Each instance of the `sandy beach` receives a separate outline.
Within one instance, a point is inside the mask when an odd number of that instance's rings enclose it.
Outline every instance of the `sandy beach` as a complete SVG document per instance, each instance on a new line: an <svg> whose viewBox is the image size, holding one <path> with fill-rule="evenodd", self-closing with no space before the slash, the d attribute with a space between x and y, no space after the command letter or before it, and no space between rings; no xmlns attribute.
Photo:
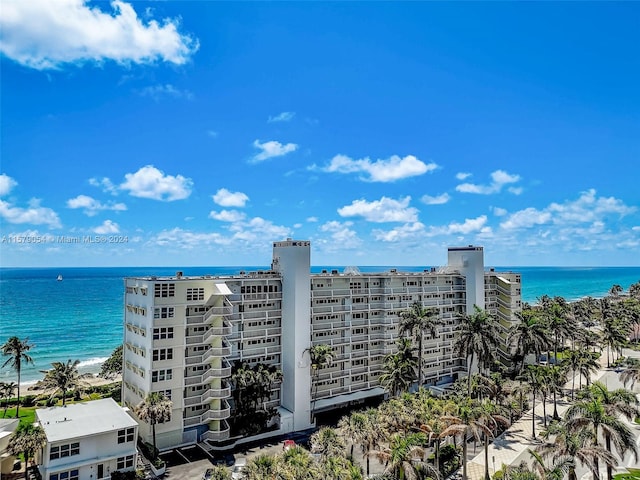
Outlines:
<svg viewBox="0 0 640 480"><path fill-rule="evenodd" d="M108 385L120 382L122 379L120 375L113 378L107 379L100 377L95 374L89 374L81 380L89 387ZM35 384L22 384L20 390L20 394L22 398L33 395L38 396L47 395L50 390L39 388L37 383ZM17 390L15 388L13 396L17 396Z"/></svg>

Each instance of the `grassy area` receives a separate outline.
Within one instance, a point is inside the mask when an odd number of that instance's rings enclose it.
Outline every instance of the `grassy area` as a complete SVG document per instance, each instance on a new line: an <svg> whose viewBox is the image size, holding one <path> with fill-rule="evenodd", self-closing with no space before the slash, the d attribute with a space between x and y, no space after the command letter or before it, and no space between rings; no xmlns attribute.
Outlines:
<svg viewBox="0 0 640 480"><path fill-rule="evenodd" d="M19 414L20 412L20 424L33 424L35 421L35 411L36 407L20 407ZM8 408L4 417L8 419L11 418L15 418L16 408ZM0 418L3 418L1 414Z"/></svg>
<svg viewBox="0 0 640 480"><path fill-rule="evenodd" d="M623 473L614 475L613 478L615 480L635 480L640 479L640 469L636 469L630 468L628 473Z"/></svg>

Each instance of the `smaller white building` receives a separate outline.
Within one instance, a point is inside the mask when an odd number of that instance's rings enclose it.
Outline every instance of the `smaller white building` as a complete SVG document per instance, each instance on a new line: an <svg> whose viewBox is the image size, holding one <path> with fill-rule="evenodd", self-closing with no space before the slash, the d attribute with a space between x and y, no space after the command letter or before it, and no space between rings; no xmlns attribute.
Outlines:
<svg viewBox="0 0 640 480"><path fill-rule="evenodd" d="M138 425L132 417L112 399L104 399L36 410L36 418L46 433L47 443L38 462L43 480L92 480L109 479L113 471L129 471L135 469L137 458L136 442L138 434Z"/></svg>
<svg viewBox="0 0 640 480"><path fill-rule="evenodd" d="M0 480L1 480L4 474L11 473L16 459L8 453L7 449L10 437L17 428L19 424L19 419L0 419Z"/></svg>

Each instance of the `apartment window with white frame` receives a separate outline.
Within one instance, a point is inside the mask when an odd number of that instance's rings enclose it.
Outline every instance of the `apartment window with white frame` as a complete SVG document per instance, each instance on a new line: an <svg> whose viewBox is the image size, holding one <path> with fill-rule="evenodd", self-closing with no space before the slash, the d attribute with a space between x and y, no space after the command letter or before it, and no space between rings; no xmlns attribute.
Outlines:
<svg viewBox="0 0 640 480"><path fill-rule="evenodd" d="M78 469L74 469L69 471L61 472L49 475L49 480L79 480L79 471Z"/></svg>
<svg viewBox="0 0 640 480"><path fill-rule="evenodd" d="M154 286L154 298L167 298L175 296L175 283L156 283Z"/></svg>
<svg viewBox="0 0 640 480"><path fill-rule="evenodd" d="M187 288L186 291L186 300L189 301L203 301L204 299L204 288Z"/></svg>
<svg viewBox="0 0 640 480"><path fill-rule="evenodd" d="M158 327L153 329L153 338L154 340L163 339L170 339L174 338L174 331L173 327Z"/></svg>
<svg viewBox="0 0 640 480"><path fill-rule="evenodd" d="M175 311L174 307L156 307L154 310L154 319L164 318L163 319L169 318L173 318L174 316Z"/></svg>
<svg viewBox="0 0 640 480"><path fill-rule="evenodd" d="M159 369L161 370L156 370L152 371L152 382L158 382L162 381L171 380L172 378L172 369Z"/></svg>
<svg viewBox="0 0 640 480"><path fill-rule="evenodd" d="M80 451L79 445L78 441L70 444L56 445L51 447L50 452L50 460L54 460L60 458L67 457L75 455L79 455Z"/></svg>
<svg viewBox="0 0 640 480"><path fill-rule="evenodd" d="M153 361L158 361L169 360L173 359L173 349L171 348L163 348L161 349L154 349L153 352Z"/></svg>
<svg viewBox="0 0 640 480"><path fill-rule="evenodd" d="M117 469L119 470L133 467L134 463L134 455L129 455L129 456L117 458Z"/></svg>
<svg viewBox="0 0 640 480"><path fill-rule="evenodd" d="M118 440L118 444L130 442L134 442L135 429L132 427L128 428L119 430L117 434Z"/></svg>

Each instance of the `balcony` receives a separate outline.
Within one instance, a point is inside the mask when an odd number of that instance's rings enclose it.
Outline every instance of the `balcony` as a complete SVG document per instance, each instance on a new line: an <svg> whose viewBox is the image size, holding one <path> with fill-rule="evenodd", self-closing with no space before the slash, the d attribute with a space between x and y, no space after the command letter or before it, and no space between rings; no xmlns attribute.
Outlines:
<svg viewBox="0 0 640 480"><path fill-rule="evenodd" d="M230 316L233 312L233 307L229 300L225 298L224 306L215 306L211 307L202 315L196 315L187 317L186 321L187 325L200 325L204 324L207 325L211 323L215 317L224 316Z"/></svg>
<svg viewBox="0 0 640 480"><path fill-rule="evenodd" d="M213 441L216 442L225 440L230 437L230 430L229 426L227 422L223 420L220 425L220 429L218 431L214 431L210 430L206 432L201 436L201 440Z"/></svg>
<svg viewBox="0 0 640 480"><path fill-rule="evenodd" d="M220 368L209 368L203 375L185 376L185 385L190 386L208 383L211 380L215 378L225 378L231 376L231 366L225 361L223 361L223 366Z"/></svg>
<svg viewBox="0 0 640 480"><path fill-rule="evenodd" d="M185 427L204 424L216 420L227 420L230 416L230 406L225 400L222 404L220 409L211 409L207 411L200 415L192 416L184 418L183 423Z"/></svg>
<svg viewBox="0 0 640 480"><path fill-rule="evenodd" d="M229 386L224 383L222 384L227 386L220 388L211 388L205 391L205 393L201 395L189 396L185 397L184 402L184 407L188 406L201 405L205 404L212 400L223 400L231 396L231 390Z"/></svg>

